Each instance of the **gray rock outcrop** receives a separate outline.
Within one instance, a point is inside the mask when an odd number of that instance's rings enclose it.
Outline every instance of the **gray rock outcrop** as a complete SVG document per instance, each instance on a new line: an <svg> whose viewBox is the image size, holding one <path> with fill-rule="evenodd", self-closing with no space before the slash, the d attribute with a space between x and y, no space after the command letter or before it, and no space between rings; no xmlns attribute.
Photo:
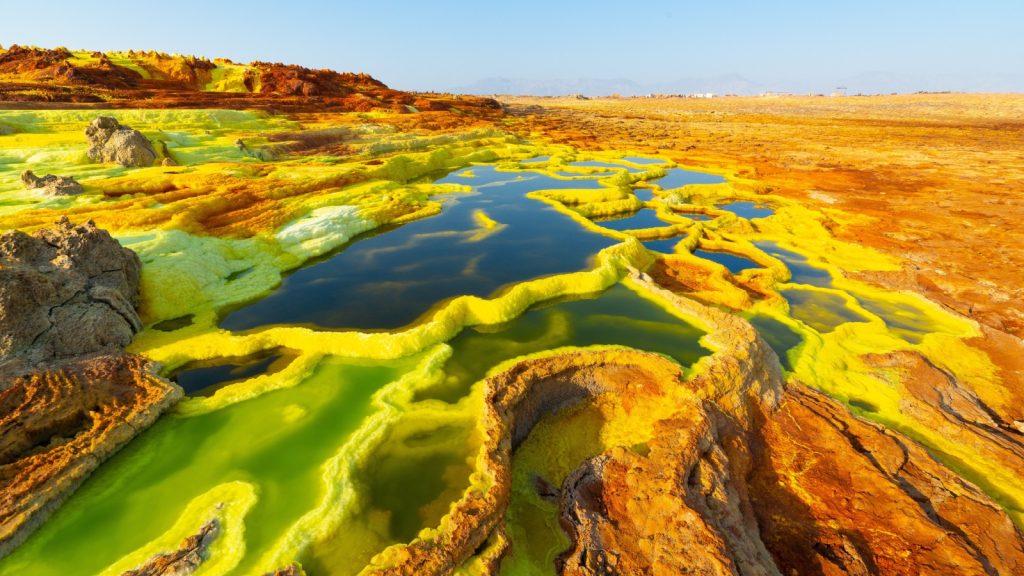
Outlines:
<svg viewBox="0 0 1024 576"><path fill-rule="evenodd" d="M38 189L44 191L47 195L57 196L76 195L83 192L83 186L72 177L67 177L48 174L42 177L36 176L31 170L26 170L21 175L21 179L26 188L31 189Z"/></svg>
<svg viewBox="0 0 1024 576"><path fill-rule="evenodd" d="M93 353L119 350L128 344L143 327L136 309L139 298L140 261L135 253L121 246L106 231L98 229L93 222L75 226L64 216L53 229L40 230L31 235L16 230L0 234L0 391L15 377L52 362Z"/></svg>
<svg viewBox="0 0 1024 576"><path fill-rule="evenodd" d="M93 120L85 130L85 133L90 145L87 155L95 162L115 162L126 167L151 167L158 158L152 144L141 132L126 126L121 125L114 117L100 116Z"/></svg>

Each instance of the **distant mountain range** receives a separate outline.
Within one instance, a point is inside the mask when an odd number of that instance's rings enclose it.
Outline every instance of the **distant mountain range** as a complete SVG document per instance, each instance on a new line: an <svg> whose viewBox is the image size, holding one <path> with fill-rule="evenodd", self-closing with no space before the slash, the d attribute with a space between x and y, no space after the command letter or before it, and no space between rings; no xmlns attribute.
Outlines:
<svg viewBox="0 0 1024 576"><path fill-rule="evenodd" d="M1006 92L1024 92L1024 74L913 74L884 71L874 71L838 79L833 82L789 81L768 85L750 80L737 74L695 78L682 78L672 81L645 84L626 78L582 78L558 80L495 77L482 79L471 84L450 88L454 93L486 95L499 94L549 96L580 94L587 96L666 94L693 94L704 93L746 95L756 95L770 91L800 93L831 93L839 86L845 86L847 94L909 93L921 91Z"/></svg>
<svg viewBox="0 0 1024 576"><path fill-rule="evenodd" d="M704 93L749 95L763 92L765 88L738 75L725 75L705 78L684 78L669 82L663 82L652 84L642 84L626 78L601 79L597 78L583 78L559 80L542 80L518 78L485 78L471 84L452 88L453 92L467 94L517 94L543 96L553 96L575 94L582 94L588 96L604 96L614 94L626 96L644 95L652 93L665 94L679 94Z"/></svg>

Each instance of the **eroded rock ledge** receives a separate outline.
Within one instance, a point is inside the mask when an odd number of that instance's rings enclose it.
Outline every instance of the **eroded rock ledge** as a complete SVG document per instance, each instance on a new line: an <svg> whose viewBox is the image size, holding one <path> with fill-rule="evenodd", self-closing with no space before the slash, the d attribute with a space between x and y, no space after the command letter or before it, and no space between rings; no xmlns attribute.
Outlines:
<svg viewBox="0 0 1024 576"><path fill-rule="evenodd" d="M115 353L74 360L51 369L20 378L0 394L0 556L7 554L36 528L103 462L142 430L151 425L162 412L180 398L182 389L154 375L149 362L137 356Z"/></svg>

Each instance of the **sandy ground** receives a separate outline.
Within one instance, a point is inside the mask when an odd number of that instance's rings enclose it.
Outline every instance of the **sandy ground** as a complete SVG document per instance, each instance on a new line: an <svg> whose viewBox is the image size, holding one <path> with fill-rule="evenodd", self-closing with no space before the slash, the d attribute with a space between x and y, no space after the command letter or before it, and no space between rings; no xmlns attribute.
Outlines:
<svg viewBox="0 0 1024 576"><path fill-rule="evenodd" d="M1004 381L1024 382L1024 272L1024 100L1024 95L925 94L864 97L731 97L711 99L654 98L600 99L502 97L512 113L509 126L524 136L547 138L587 149L620 149L662 153L685 165L728 169L761 182L763 191L799 200L813 207L836 209L872 217L859 224L836 227L832 233L899 257L906 264L900 273L875 273L866 279L888 288L914 290L983 325L986 336L975 341L1002 368Z"/></svg>

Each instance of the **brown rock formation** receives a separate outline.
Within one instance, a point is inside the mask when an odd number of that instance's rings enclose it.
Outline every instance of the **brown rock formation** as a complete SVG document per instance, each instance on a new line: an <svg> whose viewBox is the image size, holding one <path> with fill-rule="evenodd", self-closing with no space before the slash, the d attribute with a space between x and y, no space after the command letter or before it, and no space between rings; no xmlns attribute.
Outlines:
<svg viewBox="0 0 1024 576"><path fill-rule="evenodd" d="M45 363L97 352L118 350L129 343L142 326L135 308L138 302L140 261L134 253L120 246L107 232L97 229L93 223L75 226L65 217L58 222L56 228L37 231L31 236L17 230L0 235L0 390L14 376L23 375Z"/></svg>
<svg viewBox="0 0 1024 576"><path fill-rule="evenodd" d="M148 362L136 356L120 354L107 354L72 361L19 379L0 393L0 556L6 555L37 527L103 462L149 425L182 395L180 388L154 375Z"/></svg>
<svg viewBox="0 0 1024 576"><path fill-rule="evenodd" d="M260 92L266 94L276 94L310 96L347 95L355 92L357 87L377 89L386 89L386 85L367 74L341 73L326 69L315 70L295 65L287 65L279 63L253 62L252 64L260 73Z"/></svg>
<svg viewBox="0 0 1024 576"><path fill-rule="evenodd" d="M978 489L934 460L923 448L902 435L853 416L839 403L797 384L792 384L780 409L768 416L756 434L755 462L748 482L764 541L783 573L812 574L1020 574L1024 568L1024 539L1002 509Z"/></svg>
<svg viewBox="0 0 1024 576"><path fill-rule="evenodd" d="M176 550L156 555L144 565L138 568L124 572L121 576L187 576L195 572L206 558L208 548L210 544L219 534L219 522L215 518L202 525L198 532L183 539Z"/></svg>
<svg viewBox="0 0 1024 576"><path fill-rule="evenodd" d="M90 146L87 152L88 157L95 162L115 162L126 167L146 167L154 165L157 155L152 144L141 132L119 124L115 118L107 116L100 116L93 120L85 131Z"/></svg>
<svg viewBox="0 0 1024 576"><path fill-rule="evenodd" d="M72 177L57 176L50 174L40 177L36 176L32 171L27 170L22 173L21 178L23 184L29 189L39 189L52 196L76 195L82 193L83 189L81 185Z"/></svg>
<svg viewBox="0 0 1024 576"><path fill-rule="evenodd" d="M774 356L745 321L661 290L640 274L633 277L687 312L697 314L711 328L706 340L718 350L695 376L686 381L679 367L660 356L631 351L576 352L525 360L485 382L485 468L496 480L486 492L469 492L452 508L437 537L394 547L375 558L365 574L442 574L451 571L500 530L511 491L511 454L541 418L585 401L617 407L603 412L606 416L645 419L652 431L642 450L615 445L583 463L565 479L559 492L562 523L572 543L554 567L561 574L725 574L748 575L795 574L1019 574L1024 566L1024 538L1003 509L980 490L938 462L913 440L852 415L844 406L793 381L784 392Z"/></svg>

